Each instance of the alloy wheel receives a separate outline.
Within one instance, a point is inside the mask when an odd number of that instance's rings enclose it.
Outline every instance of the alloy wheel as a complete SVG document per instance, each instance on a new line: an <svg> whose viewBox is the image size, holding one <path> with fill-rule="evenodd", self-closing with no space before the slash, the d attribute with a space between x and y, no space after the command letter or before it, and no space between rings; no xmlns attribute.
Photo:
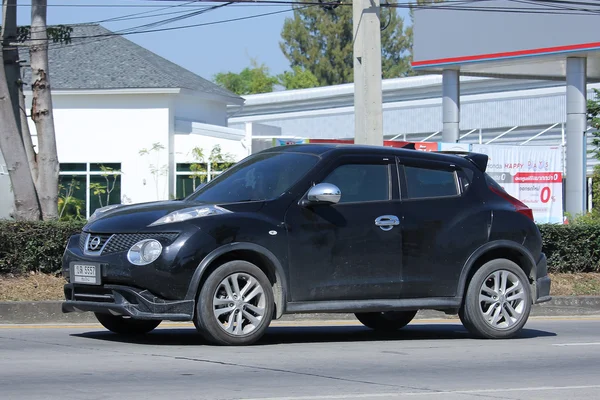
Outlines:
<svg viewBox="0 0 600 400"><path fill-rule="evenodd" d="M265 315L266 303L266 298L264 289L258 280L249 274L240 272L229 275L222 280L218 285L214 294L213 301L213 313L218 322L220 327L228 334L238 336L250 334L259 327Z"/></svg>
<svg viewBox="0 0 600 400"><path fill-rule="evenodd" d="M495 329L509 329L521 321L524 315L525 307L525 303L527 296L522 283L517 275L507 270L498 270L491 273L483 282L480 289L479 298L479 303L480 311L486 323Z"/></svg>

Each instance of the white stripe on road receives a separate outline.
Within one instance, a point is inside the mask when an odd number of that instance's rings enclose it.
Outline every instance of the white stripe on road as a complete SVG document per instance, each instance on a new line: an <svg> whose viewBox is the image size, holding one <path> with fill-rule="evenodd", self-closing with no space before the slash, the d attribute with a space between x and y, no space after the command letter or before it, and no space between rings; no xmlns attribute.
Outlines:
<svg viewBox="0 0 600 400"><path fill-rule="evenodd" d="M421 392L413 392L375 393L336 395L322 395L308 396L286 397L255 398L241 399L242 400L318 400L341 399L381 398L379 397L397 398L405 396L429 396L453 394L476 394L495 393L518 392L548 391L563 390L600 389L600 385L589 385L585 386L550 386L534 387L514 388L492 389L470 390L458 390L452 391L425 389Z"/></svg>
<svg viewBox="0 0 600 400"><path fill-rule="evenodd" d="M600 345L600 342L592 342L588 343L567 343L557 344L553 344L553 346L596 346Z"/></svg>

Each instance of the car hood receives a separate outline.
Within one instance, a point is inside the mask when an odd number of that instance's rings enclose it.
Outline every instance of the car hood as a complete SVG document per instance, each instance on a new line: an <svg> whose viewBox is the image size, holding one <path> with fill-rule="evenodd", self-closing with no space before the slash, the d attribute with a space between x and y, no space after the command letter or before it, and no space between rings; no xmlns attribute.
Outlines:
<svg viewBox="0 0 600 400"><path fill-rule="evenodd" d="M97 233L133 233L146 230L148 226L162 217L174 211L192 207L216 205L212 203L183 201L161 201L157 202L144 203L129 205L123 205L104 213L98 218L88 223L82 230ZM250 202L252 203L220 204L219 205L232 211L257 211L262 206L261 202ZM157 231L161 231L168 230L171 224L166 224L155 227Z"/></svg>
<svg viewBox="0 0 600 400"><path fill-rule="evenodd" d="M108 211L85 226L83 230L98 233L115 233L136 232L143 229L160 218L174 211L194 206L200 206L204 203L195 203L180 201L160 201L158 202L143 203L130 205L124 205Z"/></svg>

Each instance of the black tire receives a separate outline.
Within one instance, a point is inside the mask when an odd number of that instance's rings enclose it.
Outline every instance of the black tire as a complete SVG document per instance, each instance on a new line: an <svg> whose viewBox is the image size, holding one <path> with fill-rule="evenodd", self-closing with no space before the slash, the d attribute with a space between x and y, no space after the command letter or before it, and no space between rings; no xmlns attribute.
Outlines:
<svg viewBox="0 0 600 400"><path fill-rule="evenodd" d="M116 316L111 314L101 313L95 313L95 315L98 320L105 328L114 333L128 335L142 335L150 332L156 328L162 321L160 320L144 320L129 318L125 318L121 316Z"/></svg>
<svg viewBox="0 0 600 400"><path fill-rule="evenodd" d="M194 321L196 328L209 342L220 345L250 345L259 340L269 326L273 316L274 300L271 283L263 271L254 264L244 261L236 260L221 265L208 277L201 288L198 296ZM257 284L262 288L262 293L248 300L251 306L263 309L262 317L255 325L246 315L256 318L260 315L250 308L245 298L239 299L230 298L221 284L226 278L230 279L233 274L242 274L237 281L241 293L246 282L244 278L250 277L254 279L254 286L246 291L244 295L252 294ZM230 303L223 305L223 309L232 309L232 312L225 312L217 317L214 310L214 300L216 295ZM226 332L224 321L229 326L238 326L236 315L241 314L244 319L241 324L242 332ZM234 315L234 320L229 324L229 317ZM242 331L248 328L248 333ZM233 308L229 305L233 303Z"/></svg>
<svg viewBox="0 0 600 400"><path fill-rule="evenodd" d="M467 330L476 337L488 339L505 339L513 337L518 334L528 320L532 304L530 283L524 271L515 263L507 259L496 259L488 262L476 271L468 285L465 298L459 313L459 318ZM496 275L501 289L503 279L510 279L511 283L506 284L508 290L503 290L495 291L494 285L486 296L490 301L480 301L480 293L484 292L483 288L484 282L487 287L495 284L496 279L493 274L501 274L506 278L500 278L500 275ZM517 292L511 289L517 280L520 284L519 299L514 299ZM489 322L484 314L489 312L491 317ZM498 315L496 323L493 322L496 315Z"/></svg>
<svg viewBox="0 0 600 400"><path fill-rule="evenodd" d="M392 331L400 329L404 327L410 323L418 312L418 310L414 310L412 311L397 311L381 312L359 313L355 313L356 318L364 325L369 328L379 331Z"/></svg>

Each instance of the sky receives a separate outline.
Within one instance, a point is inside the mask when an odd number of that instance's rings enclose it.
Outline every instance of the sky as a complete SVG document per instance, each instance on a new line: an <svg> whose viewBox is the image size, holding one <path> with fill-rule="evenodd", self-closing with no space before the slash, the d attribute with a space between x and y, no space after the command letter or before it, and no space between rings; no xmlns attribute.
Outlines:
<svg viewBox="0 0 600 400"><path fill-rule="evenodd" d="M289 5L236 4L218 9L180 21L149 29L166 28L195 24L215 22L260 14L284 11L278 14L225 23L160 32L134 34L125 36L130 40L167 59L211 81L217 72L238 72L250 65L251 58L265 64L274 75L289 69L289 63L280 49L281 33L285 19L294 16ZM48 0L48 24L90 23L137 13L149 12L148 14L132 16L127 20L100 23L106 28L115 31L170 18L207 7L222 4L184 1L162 0ZM17 0L18 8L18 25L30 25L31 1ZM398 13L408 19L406 10L402 9ZM154 15L152 18L140 18ZM178 14L160 15L166 13Z"/></svg>

